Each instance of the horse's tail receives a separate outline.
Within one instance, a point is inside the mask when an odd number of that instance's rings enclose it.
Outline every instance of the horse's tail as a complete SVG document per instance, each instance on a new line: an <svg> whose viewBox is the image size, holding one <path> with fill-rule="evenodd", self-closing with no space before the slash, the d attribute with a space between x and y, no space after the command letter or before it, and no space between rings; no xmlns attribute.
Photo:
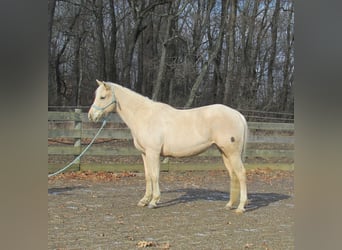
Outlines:
<svg viewBox="0 0 342 250"><path fill-rule="evenodd" d="M248 127L247 122L245 118L242 114L240 114L242 119L243 125L243 130L244 128L243 135L243 145L241 153L241 158L244 163L246 156L246 150L248 135Z"/></svg>

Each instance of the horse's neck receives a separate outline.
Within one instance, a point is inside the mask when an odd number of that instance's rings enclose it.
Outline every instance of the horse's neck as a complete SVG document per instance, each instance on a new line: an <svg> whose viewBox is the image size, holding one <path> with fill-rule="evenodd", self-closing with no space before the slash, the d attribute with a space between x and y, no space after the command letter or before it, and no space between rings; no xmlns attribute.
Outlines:
<svg viewBox="0 0 342 250"><path fill-rule="evenodd" d="M116 110L119 115L127 125L129 128L134 130L137 118L139 114L144 108L152 103L152 101L126 88L116 85L115 90L114 89L117 101L117 106Z"/></svg>

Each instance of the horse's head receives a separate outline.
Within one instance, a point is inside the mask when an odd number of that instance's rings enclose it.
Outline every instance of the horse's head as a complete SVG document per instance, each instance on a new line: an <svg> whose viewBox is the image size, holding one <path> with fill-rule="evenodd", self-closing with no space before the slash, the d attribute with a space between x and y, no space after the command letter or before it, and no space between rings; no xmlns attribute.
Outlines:
<svg viewBox="0 0 342 250"><path fill-rule="evenodd" d="M116 99L114 93L114 88L112 84L110 83L100 81L96 80L99 85L99 86L95 92L95 99L88 113L88 116L89 120L97 122L98 121L102 118L106 117L111 112L115 111L116 107Z"/></svg>

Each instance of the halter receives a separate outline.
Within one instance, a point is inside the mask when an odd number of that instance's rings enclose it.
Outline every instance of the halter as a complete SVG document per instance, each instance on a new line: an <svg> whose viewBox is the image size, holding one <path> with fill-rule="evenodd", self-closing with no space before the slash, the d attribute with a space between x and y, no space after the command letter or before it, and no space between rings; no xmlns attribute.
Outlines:
<svg viewBox="0 0 342 250"><path fill-rule="evenodd" d="M114 89L112 87L112 98L111 102L104 107L100 107L93 104L91 107L97 110L103 111L104 110L110 106L110 105L115 104L116 104L116 101L114 93Z"/></svg>

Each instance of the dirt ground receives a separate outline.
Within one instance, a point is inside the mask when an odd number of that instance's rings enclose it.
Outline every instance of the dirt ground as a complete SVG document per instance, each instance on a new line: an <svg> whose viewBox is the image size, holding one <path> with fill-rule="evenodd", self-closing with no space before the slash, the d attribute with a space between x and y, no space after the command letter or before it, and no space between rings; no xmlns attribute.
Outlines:
<svg viewBox="0 0 342 250"><path fill-rule="evenodd" d="M236 215L233 210L224 209L229 197L229 179L226 171L192 171L184 172L178 171L162 172L160 181L161 193L161 201L157 209L142 208L135 205L144 194L145 184L144 174L140 173L125 173L121 174L105 173L71 173L59 175L48 180L48 249L136 249L140 248L161 249L294 249L294 182L293 171L287 171L262 169L248 170L248 197L250 202L244 215Z"/></svg>

